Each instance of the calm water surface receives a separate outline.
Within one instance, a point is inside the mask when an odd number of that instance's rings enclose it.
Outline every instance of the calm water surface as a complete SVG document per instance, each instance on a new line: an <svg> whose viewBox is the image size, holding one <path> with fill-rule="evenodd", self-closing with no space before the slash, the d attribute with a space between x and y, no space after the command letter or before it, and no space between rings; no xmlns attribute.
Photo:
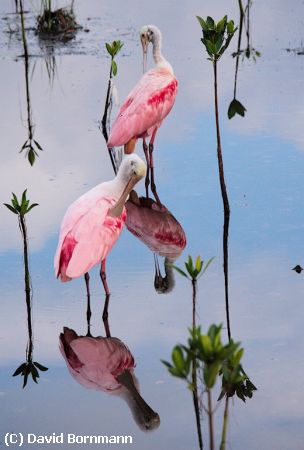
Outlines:
<svg viewBox="0 0 304 450"><path fill-rule="evenodd" d="M27 32L30 58L30 90L36 138L44 149L33 168L18 151L27 137L24 68L20 35L6 33L17 25L11 1L3 0L0 5L0 69L1 127L0 203L9 202L12 190L19 195L27 187L30 199L40 204L27 217L31 255L30 261L33 287L34 359L49 367L49 371L41 374L38 386L30 381L23 391L20 379L10 376L24 359L27 336L24 295L21 237L15 216L1 207L0 235L1 293L0 335L1 373L0 383L1 409L0 433L13 432L44 434L59 433L133 435L133 448L139 450L193 450L198 447L191 396L184 383L169 376L159 359L168 359L174 344L185 341L191 320L191 295L187 281L177 277L175 289L169 295L158 295L154 289L154 263L152 253L125 230L108 259L108 281L111 289L110 318L111 333L127 344L137 361L136 373L143 397L160 416L162 425L152 433L143 433L133 421L129 408L120 398L84 389L70 377L58 348L58 337L64 325L72 328L79 334L86 334L86 303L85 288L82 278L67 284L60 284L53 275L53 260L60 221L68 205L82 193L101 181L112 177L112 170L98 123L102 115L109 65L104 49L104 42L119 39L124 41L123 53L117 59L119 71L115 82L122 100L141 76L141 49L138 42L138 30L145 23L155 23L163 31L164 53L173 66L180 83L176 104L158 134L155 153L157 184L162 199L184 227L189 242L179 263L189 254L216 257L199 286L199 320L205 328L212 323L225 323L224 292L222 265L222 206L218 181L213 108L212 69L200 44L200 30L194 15L221 17L226 13L238 22L238 1L157 1L143 3L139 1L75 1L77 21L90 31L80 31L75 40L66 46L55 46L56 74L51 87L48 78L42 45L32 31ZM304 262L303 234L304 224L303 191L304 154L303 113L304 96L303 91L304 59L285 49L299 47L303 39L303 2L295 0L290 4L282 0L254 0L251 12L252 45L263 54L256 63L246 60L240 62L237 96L247 108L246 117L228 120L226 112L233 95L235 61L230 53L236 50L237 38L219 64L219 87L223 154L231 208L230 243L230 295L232 336L243 343L245 350L244 366L259 390L247 405L235 400L230 416L227 448L237 450L298 450L303 448L303 351L303 278L289 269ZM91 271L92 307L92 335L104 335L101 318L104 296L97 269ZM222 413L216 415L216 427L219 433ZM35 0L26 7L39 9L39 2ZM34 22L30 13L25 18L30 27ZM138 190L145 192L143 182Z"/></svg>

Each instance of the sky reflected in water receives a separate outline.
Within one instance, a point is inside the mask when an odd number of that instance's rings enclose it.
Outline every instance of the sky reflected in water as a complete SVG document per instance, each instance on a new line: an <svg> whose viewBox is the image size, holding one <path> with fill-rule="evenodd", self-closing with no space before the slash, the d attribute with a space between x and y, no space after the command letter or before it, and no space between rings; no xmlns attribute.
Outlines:
<svg viewBox="0 0 304 450"><path fill-rule="evenodd" d="M142 396L160 416L160 428L146 435L136 425L126 404L116 397L84 389L71 378L59 350L58 338L65 325L80 334L86 334L86 291L82 278L63 285L53 275L53 261L59 226L67 206L81 194L100 182L113 177L112 168L98 123L102 116L110 61L104 50L104 42L120 38L124 43L122 54L117 58L118 72L115 82L122 101L142 74L142 62L138 31L143 24L154 23L163 31L164 54L173 66L180 85L176 103L158 133L154 155L158 190L162 200L182 225L187 237L187 247L178 261L179 266L191 254L215 259L199 284L199 321L206 329L212 322L225 323L224 286L222 267L222 206L218 179L213 104L212 68L200 43L200 30L194 15L221 17L226 13L238 23L238 1L175 2L171 0L143 3L139 1L75 1L77 21L90 31L80 31L70 45L55 47L56 74L51 87L38 39L31 30L28 35L30 59L30 89L35 135L43 148L33 168L19 151L27 136L24 67L18 35L6 33L9 23L14 27L13 2L5 0L0 3L0 97L2 101L0 124L2 139L0 174L0 203L8 202L12 191L19 195L27 188L29 199L40 204L27 217L33 291L34 356L50 369L42 374L38 386L31 383L23 391L20 379L10 376L24 359L27 336L23 280L22 243L16 217L2 207L0 217L0 280L2 292L0 323L0 395L4 413L1 421L0 432L14 431L27 433L130 434L135 438L132 448L140 450L197 449L196 430L191 396L184 383L170 376L159 360L168 359L174 344L185 341L191 320L191 294L187 280L176 275L176 288L165 296L154 292L154 254L125 229L107 261L108 282L111 290L110 311L111 332L129 347L137 363L136 372ZM226 113L233 96L235 60L230 56L237 46L236 36L219 64L219 92L223 154L231 211L229 238L230 262L230 307L232 336L245 347L244 367L259 390L247 405L235 401L230 414L227 448L238 450L298 450L302 447L303 399L302 373L304 369L302 328L303 306L303 277L290 270L297 264L303 265L304 211L302 207L304 162L303 105L303 57L285 50L301 46L303 7L301 0L294 0L291 6L282 0L254 1L251 12L252 45L262 53L256 62L240 61L237 96L248 109L245 118L236 117L229 121ZM105 294L96 268L91 271L92 335L103 335L102 312ZM217 442L222 418L220 413L216 418ZM39 10L39 2L35 0L27 7ZM144 194L144 185L141 181L137 192ZM27 14L26 20L32 26L34 17Z"/></svg>

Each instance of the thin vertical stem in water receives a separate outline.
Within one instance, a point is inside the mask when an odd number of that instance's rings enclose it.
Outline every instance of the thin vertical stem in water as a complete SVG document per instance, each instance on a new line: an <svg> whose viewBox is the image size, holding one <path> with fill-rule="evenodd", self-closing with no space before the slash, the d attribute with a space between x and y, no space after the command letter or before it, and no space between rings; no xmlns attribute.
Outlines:
<svg viewBox="0 0 304 450"><path fill-rule="evenodd" d="M192 298L193 302L192 315L192 324L193 330L196 326L196 301L197 285L197 281L196 279L192 279L192 290L193 294Z"/></svg>
<svg viewBox="0 0 304 450"><path fill-rule="evenodd" d="M27 44L25 29L24 17L23 12L23 1L19 0L20 14L21 25L22 33L22 40L24 52L23 57L24 55L25 67L25 79L26 89L27 111L28 132L28 136L30 140L31 141L33 137L33 127L31 117L32 117L31 110L30 98L29 83L29 58Z"/></svg>
<svg viewBox="0 0 304 450"><path fill-rule="evenodd" d="M24 49L24 56L28 56L27 44L26 37L24 20L23 5L23 0L19 0L20 18L21 22L22 38L23 45Z"/></svg>
<svg viewBox="0 0 304 450"><path fill-rule="evenodd" d="M109 76L108 86L107 91L105 105L104 111L101 123L102 127L102 131L106 144L108 141L108 133L107 129L108 113L111 101L111 95L112 75L112 64L111 64ZM115 174L117 173L116 165L114 159L112 151L112 149L108 148L109 154L113 169Z"/></svg>
<svg viewBox="0 0 304 450"><path fill-rule="evenodd" d="M199 445L199 449L202 450L203 448L203 439L202 434L201 423L199 403L198 389L197 382L197 364L196 359L197 358L193 357L192 362L192 380L193 390L192 392L194 409L195 411L197 430ZM192 319L192 323L193 331L196 326L196 303L197 283L196 279L192 279L192 291L193 293L192 298L193 302Z"/></svg>
<svg viewBox="0 0 304 450"><path fill-rule="evenodd" d="M71 1L70 11L73 15L74 12L74 0Z"/></svg>
<svg viewBox="0 0 304 450"><path fill-rule="evenodd" d="M194 409L195 411L197 430L199 445L199 449L202 450L203 448L203 441L201 425L201 421L199 403L198 391L197 382L197 366L196 359L197 358L193 357L192 364L192 375L193 393L192 391Z"/></svg>
<svg viewBox="0 0 304 450"><path fill-rule="evenodd" d="M33 345L33 333L32 328L31 305L31 285L29 269L28 251L27 232L24 216L21 213L19 216L19 225L21 232L23 240L24 267L25 292L26 296L27 315L28 333L29 338L27 348L27 361L32 361Z"/></svg>
<svg viewBox="0 0 304 450"><path fill-rule="evenodd" d="M214 438L213 419L212 400L211 394L211 390L209 389L207 389L208 403L208 412L209 430L210 448L210 450L214 450Z"/></svg>
<svg viewBox="0 0 304 450"><path fill-rule="evenodd" d="M250 6L251 0L248 0L247 3L246 13L247 17L247 25L246 29L247 41L247 47L249 50L250 46L250 13Z"/></svg>
<svg viewBox="0 0 304 450"><path fill-rule="evenodd" d="M221 441L220 450L225 450L226 446L226 437L227 433L228 417L229 399L230 398L226 395L223 422L222 436Z"/></svg>
<svg viewBox="0 0 304 450"><path fill-rule="evenodd" d="M242 2L243 1L239 0L240 17L239 26L238 43L236 59L235 77L234 82L234 100L236 97L237 82L237 78L239 63L240 53L241 45L241 41L243 28L244 16L244 11L243 7Z"/></svg>
<svg viewBox="0 0 304 450"><path fill-rule="evenodd" d="M230 215L230 209L228 197L226 187L224 175L224 171L221 145L220 132L219 119L218 102L217 79L217 60L213 61L214 75L214 82L215 104L216 133L217 137L217 152L219 172L220 183L224 209L224 215L223 238L223 263L225 283L225 294L226 312L226 316L228 335L229 341L231 338L230 324L229 311L229 305L228 282L228 238Z"/></svg>

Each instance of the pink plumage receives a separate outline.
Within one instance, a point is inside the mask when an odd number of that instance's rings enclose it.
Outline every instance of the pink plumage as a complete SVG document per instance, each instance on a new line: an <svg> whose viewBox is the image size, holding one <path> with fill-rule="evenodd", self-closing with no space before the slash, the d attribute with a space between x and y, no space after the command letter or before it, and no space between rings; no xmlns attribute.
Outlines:
<svg viewBox="0 0 304 450"><path fill-rule="evenodd" d="M186 246L186 235L181 225L165 206L159 207L159 205L151 199L142 197L138 198L134 190L126 204L127 215L126 224L129 231L141 240L144 244L148 246L151 251L161 256L174 260L178 258Z"/></svg>
<svg viewBox="0 0 304 450"><path fill-rule="evenodd" d="M122 341L117 338L113 338L78 336L74 330L65 327L63 332L60 336L60 350L70 372L77 382L89 389L99 390L108 392L120 389L122 385L116 378L127 370L132 370L135 366L134 359L130 351Z"/></svg>
<svg viewBox="0 0 304 450"><path fill-rule="evenodd" d="M147 72L131 92L121 107L112 127L111 133L108 140L108 147L113 147L127 144L131 139L144 137L150 134L154 128L158 128L164 119L169 113L173 106L177 92L177 88L178 82L170 70L164 68L162 69L153 69Z"/></svg>
<svg viewBox="0 0 304 450"><path fill-rule="evenodd" d="M119 237L126 219L126 211L124 207L120 217L110 217L108 213L111 207L116 203L117 199L104 196L95 189L93 193L90 191L74 202L69 208L63 220L61 227L58 247L55 257L55 268L56 276L60 277L61 281L69 281L70 279L78 277L89 271L94 265L104 260L116 241Z"/></svg>
<svg viewBox="0 0 304 450"><path fill-rule="evenodd" d="M153 55L155 67L144 74L138 83L129 94L126 100L121 107L113 125L107 144L110 149L116 146L124 145L124 153L129 154L135 151L136 142L138 138L143 138L143 147L148 167L145 183L147 197L151 178L151 190L158 204L162 205L156 190L156 186L154 178L154 166L153 157L154 143L157 132L162 122L172 109L176 97L178 82L174 75L172 67L162 54L161 49L161 32L156 26L152 25L142 27L140 35L144 55L147 55L147 48L150 41L153 46ZM150 135L149 145L147 144L146 139Z"/></svg>
<svg viewBox="0 0 304 450"><path fill-rule="evenodd" d="M70 373L75 380L84 387L89 389L106 392L106 393L117 396L124 400L128 405L136 422L143 431L147 431L152 430L158 427L160 423L159 415L149 406L139 393L139 383L134 373L135 363L134 358L128 347L119 338L105 337L78 336L76 332L70 328L64 327L63 331L60 335L60 350Z"/></svg>
<svg viewBox="0 0 304 450"><path fill-rule="evenodd" d="M131 155L124 158L117 174L113 180L99 184L72 203L64 216L61 226L58 245L54 260L55 274L63 281L67 281L85 274L97 263L104 263L105 259L120 235L126 219L126 211L124 204L131 189L146 173L146 167L143 161L136 155ZM103 268L103 275L102 280L107 294L109 293L107 287Z"/></svg>

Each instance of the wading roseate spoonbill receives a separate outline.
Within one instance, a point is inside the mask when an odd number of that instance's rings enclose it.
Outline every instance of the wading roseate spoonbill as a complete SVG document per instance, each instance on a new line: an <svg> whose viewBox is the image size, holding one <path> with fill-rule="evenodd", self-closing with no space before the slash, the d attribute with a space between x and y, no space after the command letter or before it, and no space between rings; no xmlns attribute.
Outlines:
<svg viewBox="0 0 304 450"><path fill-rule="evenodd" d="M104 314L106 314L109 298L109 291L106 279L105 268L106 257L120 235L126 218L126 211L124 205L131 190L138 181L146 175L146 165L136 154L126 156L123 160L117 174L113 180L99 184L72 203L64 216L61 226L58 245L54 260L55 274L64 282L85 275L88 297L89 299L89 279L88 272L96 263L101 263L101 269L100 274L106 294L106 300Z"/></svg>
<svg viewBox="0 0 304 450"><path fill-rule="evenodd" d="M144 197L138 197L136 191L132 190L130 194L129 199L126 203L127 216L126 221L126 228L150 249L154 253L155 263L155 274L154 287L158 293L170 293L174 287L174 274L171 265L180 255L186 246L186 235L181 225L169 210L163 205L159 206L153 199ZM165 273L165 277L162 277L159 267L158 256L165 257L164 265Z"/></svg>
<svg viewBox="0 0 304 450"><path fill-rule="evenodd" d="M151 175L151 189L156 200L160 205L160 201L156 191L154 176L153 151L154 142L157 131L161 124L172 108L176 97L178 82L174 75L172 67L162 54L161 49L161 31L154 25L143 26L140 33L140 37L144 53L146 55L149 42L153 43L153 55L155 63L155 67L144 74L136 86L134 87L121 107L115 120L107 143L108 148L112 148L116 146L124 145L124 152L128 154L134 151L136 142L138 138L143 138L143 148L147 162L148 168L146 178L146 194L148 198L149 176L149 171ZM148 146L146 140L147 136L151 136Z"/></svg>
<svg viewBox="0 0 304 450"><path fill-rule="evenodd" d="M160 423L159 415L153 411L141 396L139 392L138 382L134 374L135 362L133 356L127 346L118 338L106 337L96 337L78 336L74 330L64 327L63 333L60 334L60 349L70 373L77 382L86 388L96 390L102 391L119 396L127 403L131 410L134 419L141 429L147 431L152 430L158 427Z"/></svg>

